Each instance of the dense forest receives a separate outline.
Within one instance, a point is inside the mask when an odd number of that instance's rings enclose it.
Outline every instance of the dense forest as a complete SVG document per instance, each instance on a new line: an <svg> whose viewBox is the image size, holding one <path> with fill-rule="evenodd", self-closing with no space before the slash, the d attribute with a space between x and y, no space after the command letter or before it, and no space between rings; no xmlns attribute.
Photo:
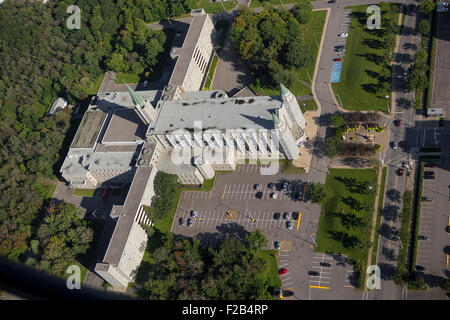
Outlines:
<svg viewBox="0 0 450 320"><path fill-rule="evenodd" d="M276 9L272 8L263 10L258 14L254 14L250 8L241 8L233 23L231 34L231 38L234 45L241 58L248 63L257 81L263 85L272 86L277 86L280 82L289 87L295 78L294 72L293 68L299 68L310 65L314 61L309 46L302 40L302 33L301 24L306 24L310 21L312 12L312 7L310 3L303 3L293 7L291 10L283 8Z"/></svg>
<svg viewBox="0 0 450 320"><path fill-rule="evenodd" d="M71 110L65 110L50 118L46 113L55 97L65 97L70 103L75 104L88 97L88 92L106 70L127 71L138 73L156 64L158 55L163 49L165 34L148 29L144 23L165 18L170 15L175 16L188 11L191 5L188 1L136 0L120 0L115 2L104 0L81 0L76 3L81 9L81 29L67 29L66 21L69 16L66 11L73 1L53 1L43 4L38 1L24 1L6 0L1 4L0 27L0 60L3 64L0 73L0 254L13 260L39 266L55 273L59 273L61 266L46 255L50 250L53 257L67 258L66 248L73 246L59 236L61 231L52 227L42 236L42 226L49 215L47 199L49 191L59 169L55 165L60 157L64 156L62 148L66 133L70 126ZM70 225L63 232L69 234L71 230L79 230L80 225ZM31 248L31 239L39 242L38 246L35 241ZM53 236L61 240L55 244ZM40 263L41 258L48 262ZM58 215L60 210L54 210Z"/></svg>
<svg viewBox="0 0 450 320"><path fill-rule="evenodd" d="M261 255L262 248L268 243L260 231L246 234L244 239L229 237L222 241L218 248L207 247L198 240L191 241L183 237L165 239L164 245L156 249L153 254L155 264L149 275L149 279L139 291L140 298L159 299L225 300L270 299L269 286L269 264Z"/></svg>

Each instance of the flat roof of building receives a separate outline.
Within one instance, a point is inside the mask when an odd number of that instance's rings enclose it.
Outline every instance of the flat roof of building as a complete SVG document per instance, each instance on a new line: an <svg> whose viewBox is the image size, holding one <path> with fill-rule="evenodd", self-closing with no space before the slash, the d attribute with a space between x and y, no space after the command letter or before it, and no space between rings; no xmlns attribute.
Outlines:
<svg viewBox="0 0 450 320"><path fill-rule="evenodd" d="M167 149L164 153L160 154L160 157L157 164L158 170L162 171L169 174L180 174L193 173L197 170L195 166L190 163L183 163L179 164L174 162L171 158L172 149Z"/></svg>
<svg viewBox="0 0 450 320"><path fill-rule="evenodd" d="M79 126L71 145L71 148L92 148L95 144L98 136L102 127L104 121L107 115L107 113L99 109L91 111L86 111Z"/></svg>
<svg viewBox="0 0 450 320"><path fill-rule="evenodd" d="M98 106L103 109L109 109L117 107L123 107L134 108L134 104L132 98L127 91L119 92L108 92L100 94L97 103ZM140 96L141 96L144 101L149 101L154 107L159 100L161 96L162 90L144 90L140 91L134 91Z"/></svg>
<svg viewBox="0 0 450 320"><path fill-rule="evenodd" d="M186 76L189 65L202 30L206 20L208 16L207 14L202 14L198 15L193 16L186 36L179 54L173 71L170 79L169 84L176 86L181 86Z"/></svg>
<svg viewBox="0 0 450 320"><path fill-rule="evenodd" d="M150 164L151 156L152 158L156 145L153 143L145 142L140 153L139 159L146 159L145 163L141 165L138 165L124 204L120 206L114 206L111 215L113 217L119 217L103 260L104 262L116 265L119 264L121 258L133 224L134 222L151 173L154 169Z"/></svg>
<svg viewBox="0 0 450 320"><path fill-rule="evenodd" d="M165 134L182 129L190 130L194 129L194 122L200 121L203 130L210 129L224 130L229 129L264 129L269 130L274 129L272 113L283 105L280 97L257 96L246 98L225 98L207 99L199 101L188 100L164 101L160 102L161 108L160 112L156 121L152 128L153 134Z"/></svg>
<svg viewBox="0 0 450 320"><path fill-rule="evenodd" d="M135 109L127 108L116 108L112 116L102 140L102 143L106 144L111 143L137 143L144 140L147 129L146 125L139 115Z"/></svg>
<svg viewBox="0 0 450 320"><path fill-rule="evenodd" d="M116 170L123 171L132 170L134 166L134 163L137 158L137 154L134 152L90 152L77 156L73 155L65 159L60 171L67 176L76 176L80 177L85 175L88 170L92 172L99 171Z"/></svg>

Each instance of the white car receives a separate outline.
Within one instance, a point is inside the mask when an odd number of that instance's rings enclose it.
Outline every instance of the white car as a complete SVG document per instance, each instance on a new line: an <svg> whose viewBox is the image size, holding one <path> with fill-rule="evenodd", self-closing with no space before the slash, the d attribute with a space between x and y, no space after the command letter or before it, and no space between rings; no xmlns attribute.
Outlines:
<svg viewBox="0 0 450 320"><path fill-rule="evenodd" d="M339 32L338 37L342 37L343 38L348 37L348 33L340 33Z"/></svg>
<svg viewBox="0 0 450 320"><path fill-rule="evenodd" d="M143 84L145 86L149 85L148 84L148 81L146 79Z"/></svg>
<svg viewBox="0 0 450 320"><path fill-rule="evenodd" d="M270 197L273 199L277 199L277 192L274 192L270 194Z"/></svg>

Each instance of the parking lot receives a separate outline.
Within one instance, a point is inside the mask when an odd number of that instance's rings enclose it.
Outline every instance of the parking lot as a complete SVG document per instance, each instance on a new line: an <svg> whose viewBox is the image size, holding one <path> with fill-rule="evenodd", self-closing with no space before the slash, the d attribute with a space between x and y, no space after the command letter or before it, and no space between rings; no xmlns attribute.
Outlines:
<svg viewBox="0 0 450 320"><path fill-rule="evenodd" d="M281 244L278 263L279 268L285 268L289 271L281 277L283 289L293 291L292 299L324 299L334 297L337 292L338 298L354 294L361 295L355 288L354 273L345 257L315 252L315 240L321 207L299 199L299 193L305 191L306 174L291 174L261 175L261 165L238 165L234 173L221 173L216 176L214 187L211 192L197 191L183 191L172 227L172 233L199 239L209 246L215 246L226 237L233 236L243 239L246 233L260 229L268 240L268 249L274 249L274 242L278 240ZM286 181L289 185L288 190L283 190L283 185ZM271 198L270 193L277 193L276 199ZM192 209L196 211L195 217L191 216ZM311 271L318 271L318 275L310 274ZM186 223L189 218L191 222L191 227ZM291 229L286 228L289 220ZM185 221L180 226L180 218ZM273 188L268 187L270 183L274 184Z"/></svg>
<svg viewBox="0 0 450 320"><path fill-rule="evenodd" d="M435 168L425 167L425 171L430 171L434 172L435 179L424 179L422 196L429 201L422 201L419 235L417 264L419 271L424 273L425 278L433 276L444 276L449 269L449 262L444 249L449 244L450 237L446 229L450 222L450 214L448 210L449 195L450 167L448 163L448 157L445 157Z"/></svg>

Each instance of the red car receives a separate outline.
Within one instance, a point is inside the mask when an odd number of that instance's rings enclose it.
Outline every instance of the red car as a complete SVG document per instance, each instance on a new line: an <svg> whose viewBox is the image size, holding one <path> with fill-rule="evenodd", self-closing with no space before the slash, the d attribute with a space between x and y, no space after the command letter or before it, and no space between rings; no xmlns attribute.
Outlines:
<svg viewBox="0 0 450 320"><path fill-rule="evenodd" d="M279 274L281 275L283 275L289 272L288 271L286 268L281 268L280 270L279 268Z"/></svg>
<svg viewBox="0 0 450 320"><path fill-rule="evenodd" d="M399 176L403 176L404 172L405 171L401 168L400 167L397 171L397 173Z"/></svg>
<svg viewBox="0 0 450 320"><path fill-rule="evenodd" d="M400 127L402 122L401 120L396 120L394 124L395 124L396 127Z"/></svg>
<svg viewBox="0 0 450 320"><path fill-rule="evenodd" d="M425 165L423 166L432 168L436 167L436 165L431 163L425 163Z"/></svg>

